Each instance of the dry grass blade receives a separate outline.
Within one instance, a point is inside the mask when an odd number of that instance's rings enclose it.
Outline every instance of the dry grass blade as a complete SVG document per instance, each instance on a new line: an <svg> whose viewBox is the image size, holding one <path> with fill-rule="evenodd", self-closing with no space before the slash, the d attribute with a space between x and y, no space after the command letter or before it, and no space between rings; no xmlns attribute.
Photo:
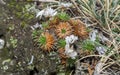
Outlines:
<svg viewBox="0 0 120 75"><path fill-rule="evenodd" d="M35 0L33 1L44 2L49 2L58 3L60 1L52 0Z"/></svg>

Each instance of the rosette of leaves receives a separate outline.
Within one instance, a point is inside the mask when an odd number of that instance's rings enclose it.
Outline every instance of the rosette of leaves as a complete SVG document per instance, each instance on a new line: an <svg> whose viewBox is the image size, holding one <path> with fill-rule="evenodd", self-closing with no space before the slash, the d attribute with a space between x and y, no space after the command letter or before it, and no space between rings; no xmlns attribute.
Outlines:
<svg viewBox="0 0 120 75"><path fill-rule="evenodd" d="M50 52L53 48L54 46L55 40L52 34L51 34L47 32L43 33L38 39L38 42L40 46L40 47L42 50Z"/></svg>
<svg viewBox="0 0 120 75"><path fill-rule="evenodd" d="M82 44L82 46L83 50L87 50L92 51L95 49L95 43L93 41L86 39L88 40L84 40Z"/></svg>
<svg viewBox="0 0 120 75"><path fill-rule="evenodd" d="M62 13L58 13L57 17L61 20L64 21L68 21L70 18L70 16L64 12L60 12Z"/></svg>

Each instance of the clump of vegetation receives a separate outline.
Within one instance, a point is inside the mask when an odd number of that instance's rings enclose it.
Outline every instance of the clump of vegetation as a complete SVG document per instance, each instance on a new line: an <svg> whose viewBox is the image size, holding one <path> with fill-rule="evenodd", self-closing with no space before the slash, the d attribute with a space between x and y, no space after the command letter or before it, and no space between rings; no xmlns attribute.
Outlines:
<svg viewBox="0 0 120 75"><path fill-rule="evenodd" d="M64 12L60 12L62 13L58 13L57 17L61 20L64 21L68 21L70 18L70 16Z"/></svg>
<svg viewBox="0 0 120 75"><path fill-rule="evenodd" d="M46 32L44 34L40 35L39 39L38 37L38 42L40 46L43 50L47 50L48 52L52 51L50 50L53 49L55 40L54 39L54 38L50 33Z"/></svg>
<svg viewBox="0 0 120 75"><path fill-rule="evenodd" d="M36 41L39 46L41 50L42 49L43 51L51 53L53 51L54 51L59 54L59 58L61 59L61 64L63 65L67 65L67 67L73 67L74 63L74 61L65 54L66 41L66 37L70 35L75 35L81 38L78 39L80 40L88 38L88 33L90 32L87 32L87 28L86 28L84 23L83 23L78 19L69 19L71 18L67 16L69 15L63 12L62 13L58 13L58 15L53 17L52 20L49 20L41 24L42 28L41 26L41 31L39 35L37 32L37 30L33 30L33 36L34 34L33 38L35 41L36 44ZM70 64L69 64L70 62L66 60L70 60L70 58L72 63ZM72 24L75 23L74 25ZM69 40L68 38L67 40ZM86 43L85 45L87 45ZM81 29L78 29L79 28ZM72 48L72 45L71 46ZM57 50L59 51L56 51Z"/></svg>
<svg viewBox="0 0 120 75"><path fill-rule="evenodd" d="M59 47L64 48L66 44L66 43L64 39L60 39L59 41L58 39L58 46L61 46Z"/></svg>
<svg viewBox="0 0 120 75"><path fill-rule="evenodd" d="M92 51L95 50L95 43L93 41L89 40L85 40L82 45L83 50L88 50Z"/></svg>
<svg viewBox="0 0 120 75"><path fill-rule="evenodd" d="M11 36L10 41L10 43L14 49L15 48L17 47L17 42L19 41Z"/></svg>
<svg viewBox="0 0 120 75"><path fill-rule="evenodd" d="M55 18L58 19L56 18L60 19L57 25L55 22L55 27L52 26L53 25L54 25L52 21L54 21L54 20L47 22L42 23L42 27L46 29L43 29L41 32L41 33L42 34L46 32L47 31L52 32L52 34L49 34L49 36L45 35L47 36L43 37L41 34L40 37L38 41L40 42L37 42L43 45L46 45L46 43L47 45L46 40L50 40L50 36L52 36L53 33L54 35L53 37L57 39L54 39L59 41L57 42L60 47L65 47L65 43L66 45L65 40L66 36L68 36L72 34L77 33L75 35L83 37L89 35L85 33L89 33L87 32L85 26L83 29L82 26L84 26L83 23L82 25L80 21L80 23L75 20L70 19L72 20L67 19L64 23L63 20L65 20L68 15L69 14L64 13L64 16L63 14L62 16L63 12L57 15L60 15L58 16L53 17ZM78 24L80 25L78 26L82 28L80 30L78 29L79 30L74 29L78 27L77 23ZM73 28L72 22L74 22L74 21L77 22L76 26L75 24ZM51 21L52 23L52 25L51 25ZM35 35L38 36L40 35ZM57 46L56 48L58 48ZM42 49L44 49L43 47ZM52 42L52 39L51 40Z"/></svg>

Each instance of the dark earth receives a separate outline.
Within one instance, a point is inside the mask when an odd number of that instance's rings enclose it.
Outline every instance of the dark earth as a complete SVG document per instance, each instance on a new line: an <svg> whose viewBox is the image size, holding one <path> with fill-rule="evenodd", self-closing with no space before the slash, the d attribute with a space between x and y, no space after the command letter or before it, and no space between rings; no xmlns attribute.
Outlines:
<svg viewBox="0 0 120 75"><path fill-rule="evenodd" d="M31 30L30 26L35 24L36 22L31 21L33 20L29 20L29 23L26 22L24 18L27 18L25 17L21 18L22 15L22 11L20 9L19 11L17 10L22 8L22 5L20 8L20 4L21 5L27 4L24 2L20 2L15 4L15 2L7 1L9 2L5 4L7 5L0 4L0 38L1 38L5 40L5 44L4 48L0 50L0 75L35 75L33 74L42 75L51 74L53 75L56 70L56 61L51 54L47 55L35 45L34 45L32 37L32 28ZM10 6L8 5L9 3L13 3L13 6ZM32 59L31 59L33 56L33 60L31 64L29 64ZM20 14L20 16L16 15L15 12ZM22 25L22 23L25 23L25 25ZM52 53L56 56L56 54ZM20 18L18 18L19 16Z"/></svg>

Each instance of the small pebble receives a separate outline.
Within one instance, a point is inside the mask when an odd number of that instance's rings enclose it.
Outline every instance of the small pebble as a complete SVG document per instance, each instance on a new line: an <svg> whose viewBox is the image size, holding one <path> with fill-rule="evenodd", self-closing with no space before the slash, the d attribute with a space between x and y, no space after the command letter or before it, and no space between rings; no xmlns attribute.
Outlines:
<svg viewBox="0 0 120 75"><path fill-rule="evenodd" d="M3 49L5 42L3 39L0 39L0 49Z"/></svg>

